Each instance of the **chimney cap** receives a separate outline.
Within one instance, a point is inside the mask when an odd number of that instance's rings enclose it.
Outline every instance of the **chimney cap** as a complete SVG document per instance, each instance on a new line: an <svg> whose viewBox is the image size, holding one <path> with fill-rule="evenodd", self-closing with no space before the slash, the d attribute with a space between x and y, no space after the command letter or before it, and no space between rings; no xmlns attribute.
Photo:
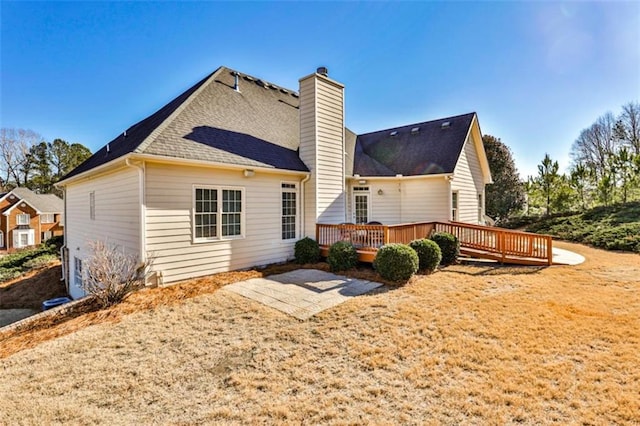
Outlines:
<svg viewBox="0 0 640 426"><path fill-rule="evenodd" d="M322 67L318 67L316 72L321 75L326 76L328 76L328 71L327 67L321 66Z"/></svg>

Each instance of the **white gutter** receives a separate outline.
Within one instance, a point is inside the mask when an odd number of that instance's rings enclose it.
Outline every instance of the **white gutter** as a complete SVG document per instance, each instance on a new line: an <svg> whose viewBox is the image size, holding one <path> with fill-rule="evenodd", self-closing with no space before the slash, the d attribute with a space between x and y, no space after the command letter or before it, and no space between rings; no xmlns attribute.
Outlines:
<svg viewBox="0 0 640 426"><path fill-rule="evenodd" d="M63 236L63 244L60 249L60 252L62 268L61 267L62 276L60 281L66 281L66 273L68 265L69 259L64 259L64 251L67 247L67 203L66 188L63 187L63 219L64 225ZM69 282L66 282L67 292L68 294L70 291Z"/></svg>
<svg viewBox="0 0 640 426"><path fill-rule="evenodd" d="M311 175L309 174L303 178L300 182L300 195L301 193L300 208L301 213L300 215L301 219L301 223L300 228L302 232L300 236L304 237L305 231L305 211L306 213L305 204L305 183L310 180Z"/></svg>
<svg viewBox="0 0 640 426"><path fill-rule="evenodd" d="M130 158L128 156L125 160L126 166L134 168L138 171L139 193L139 207L140 205L139 214L140 236L140 259L143 263L147 261L146 246L146 209L145 186L145 164L143 160L140 164L134 164L130 162Z"/></svg>
<svg viewBox="0 0 640 426"><path fill-rule="evenodd" d="M453 173L439 173L441 174L418 175L406 176L402 175L388 176L362 176L356 175L352 176L348 176L347 179L352 180L388 180L408 180L430 178L440 178L444 177L453 176Z"/></svg>

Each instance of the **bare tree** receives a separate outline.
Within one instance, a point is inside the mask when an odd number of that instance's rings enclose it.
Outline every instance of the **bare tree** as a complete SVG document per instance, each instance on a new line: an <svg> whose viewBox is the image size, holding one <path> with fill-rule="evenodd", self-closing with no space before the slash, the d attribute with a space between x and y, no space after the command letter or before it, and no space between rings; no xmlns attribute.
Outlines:
<svg viewBox="0 0 640 426"><path fill-rule="evenodd" d="M141 262L138 255L126 253L124 249L116 245L110 245L103 241L97 240L89 242L90 256L83 262L86 275L82 281L82 288L89 294L94 296L102 307L107 307L120 302L131 293L143 287L152 262L152 256Z"/></svg>
<svg viewBox="0 0 640 426"><path fill-rule="evenodd" d="M24 186L29 179L32 169L31 159L30 155L31 147L42 142L42 136L32 130L1 128L0 133L0 171L0 175L5 189L9 189L14 186Z"/></svg>
<svg viewBox="0 0 640 426"><path fill-rule="evenodd" d="M629 146L635 155L640 155L640 103L636 102L630 102L627 104L622 106L622 112L619 119L622 126L622 130L623 134L621 135L625 144Z"/></svg>
<svg viewBox="0 0 640 426"><path fill-rule="evenodd" d="M588 128L583 130L572 146L572 155L576 164L581 163L594 170L598 179L602 178L607 172L609 164L609 159L617 152L618 140L615 136L614 129L616 121L612 113L609 112L598 118L594 124Z"/></svg>

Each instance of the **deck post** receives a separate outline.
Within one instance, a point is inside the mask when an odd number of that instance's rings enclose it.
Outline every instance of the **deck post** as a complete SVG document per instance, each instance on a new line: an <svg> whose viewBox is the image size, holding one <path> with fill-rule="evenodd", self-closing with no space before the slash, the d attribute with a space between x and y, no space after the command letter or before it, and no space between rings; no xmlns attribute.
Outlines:
<svg viewBox="0 0 640 426"><path fill-rule="evenodd" d="M389 243L389 227L385 225L383 229L384 229L383 240L383 245L385 245Z"/></svg>
<svg viewBox="0 0 640 426"><path fill-rule="evenodd" d="M316 236L316 243L317 241L320 245L319 234L319 225L320 224L316 223L316 227L314 228L316 228L315 232Z"/></svg>
<svg viewBox="0 0 640 426"><path fill-rule="evenodd" d="M548 235L547 240L547 256L548 266L552 266L553 264L552 242L552 237Z"/></svg>

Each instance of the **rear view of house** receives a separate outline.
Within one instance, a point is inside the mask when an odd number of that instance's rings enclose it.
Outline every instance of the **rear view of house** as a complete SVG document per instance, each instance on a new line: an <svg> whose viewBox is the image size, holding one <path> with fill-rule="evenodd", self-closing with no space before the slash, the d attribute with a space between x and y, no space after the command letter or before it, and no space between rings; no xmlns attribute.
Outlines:
<svg viewBox="0 0 640 426"><path fill-rule="evenodd" d="M440 220L456 220L479 224L484 216L484 187L491 179L476 113L472 113L359 135L345 128L344 85L329 77L326 67L300 79L298 92L222 66L149 117L137 123L102 148L58 183L66 197L65 233L69 292L74 297L82 296L83 260L87 255L87 241L98 239L107 241L143 258L152 252L156 281L166 283L226 271L292 259L294 243L304 236L315 237L317 224L364 223L375 221L387 224Z"/></svg>
<svg viewBox="0 0 640 426"><path fill-rule="evenodd" d="M0 195L0 251L6 251L23 248L39 244L54 236L63 235L62 216L64 208L62 199L53 194L37 194L27 188L20 187Z"/></svg>

